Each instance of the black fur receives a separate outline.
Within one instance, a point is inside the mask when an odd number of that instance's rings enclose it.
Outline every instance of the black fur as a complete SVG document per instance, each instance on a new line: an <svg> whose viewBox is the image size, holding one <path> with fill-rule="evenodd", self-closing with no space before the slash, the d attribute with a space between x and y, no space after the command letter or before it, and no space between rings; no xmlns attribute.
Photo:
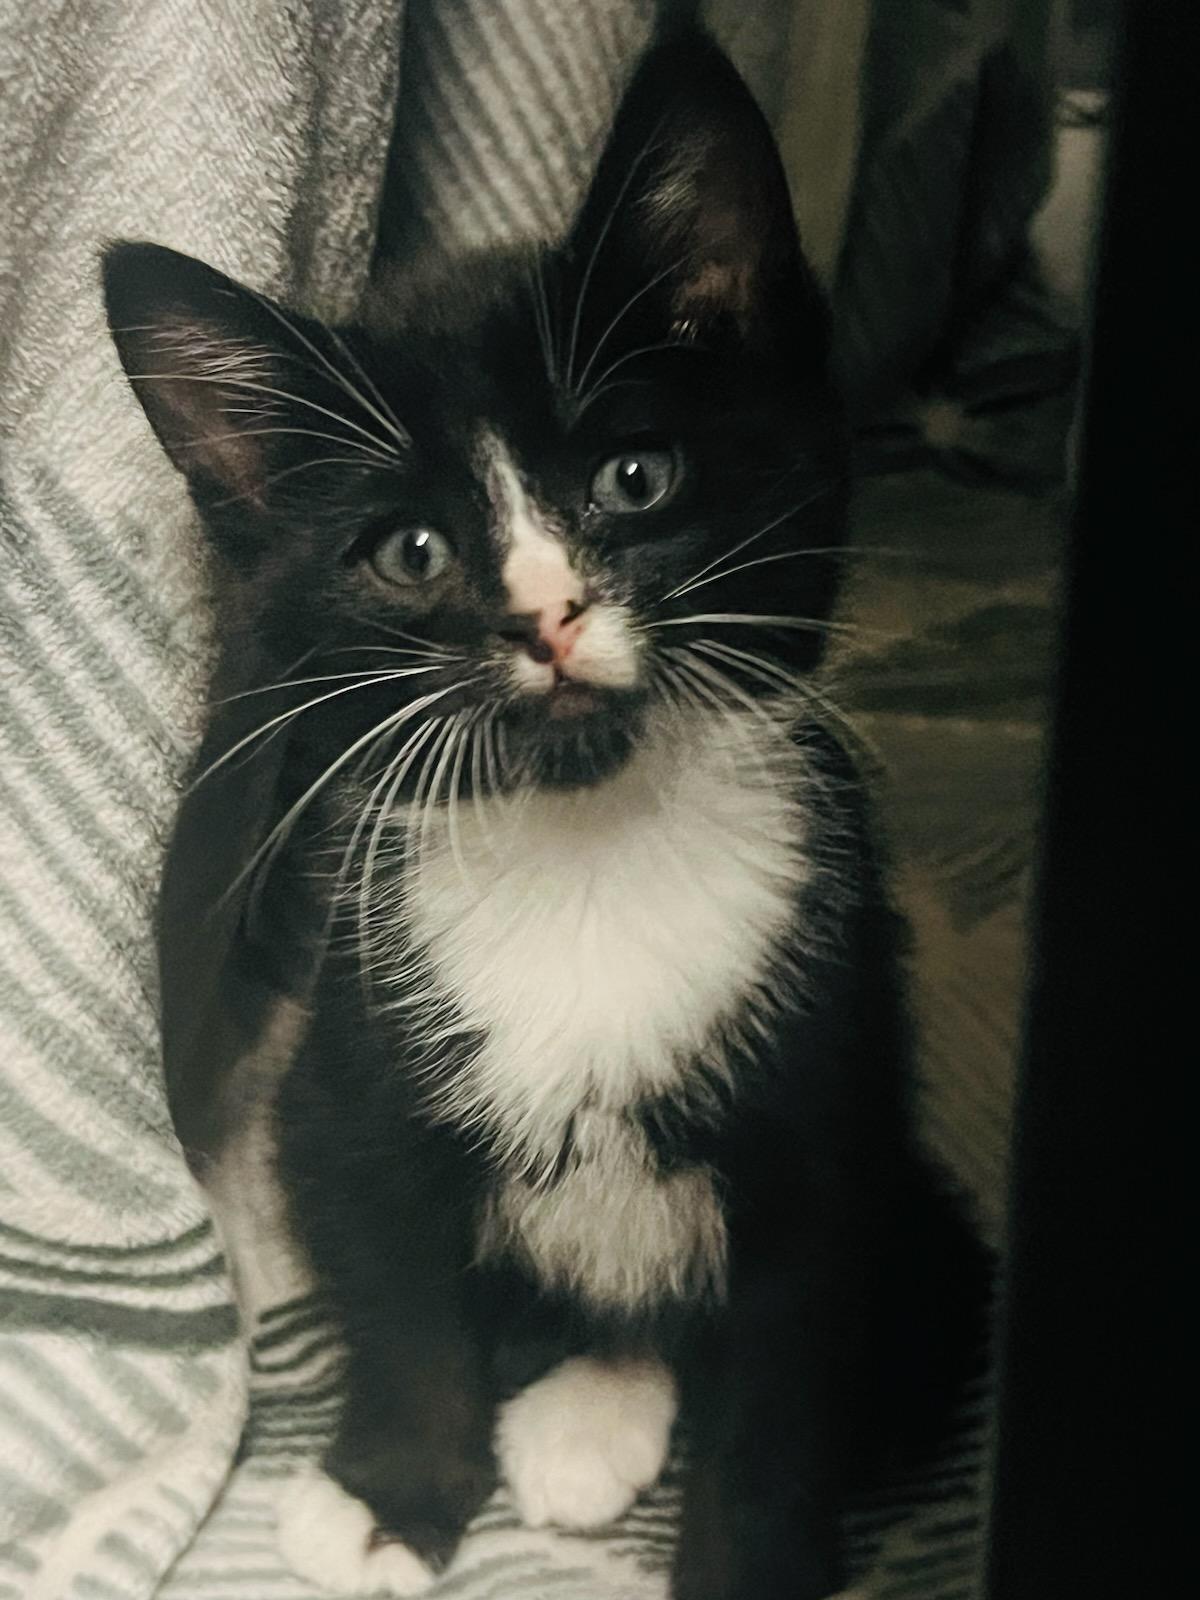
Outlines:
<svg viewBox="0 0 1200 1600"><path fill-rule="evenodd" d="M502 431L541 503L554 508L566 546L610 575L642 619L689 615L695 603L660 594L753 537L748 566L705 589L701 611L803 618L797 627L721 624L720 640L801 677L817 666L834 593L845 493L843 424L827 380L825 314L796 240L784 179L766 126L732 69L705 39L689 35L650 54L632 83L578 224L561 250L409 264L376 288L359 324L338 333L275 307L200 264L148 245L116 245L104 261L109 318L124 365L165 447L187 476L210 537L223 649L201 768L231 750L267 716L295 709L326 686L305 685L229 700L242 690L394 662L395 632L468 655L482 682L452 689L458 667L356 688L299 713L245 768L231 762L183 808L163 897L165 1035L173 1113L198 1164L221 1147L223 1079L280 990L305 996L314 1021L279 1098L281 1165L298 1229L344 1323L349 1351L348 1403L327 1466L392 1531L441 1563L495 1480L490 1439L497 1402L569 1352L653 1348L678 1369L691 1457L673 1592L678 1600L820 1600L843 1581L836 1520L848 1491L892 1452L903 1412L931 1426L948 1391L981 1271L966 1233L940 1201L913 1144L901 933L885 896L862 788L838 742L806 717L796 732L818 781L812 819L827 873L796 899L796 925L769 1037L706 1094L630 1105L664 1172L701 1164L718 1174L732 1243L728 1303L671 1301L637 1316L602 1315L540 1289L519 1260L476 1265L475 1220L500 1171L490 1142L431 1117L404 1012L382 1014L360 969L353 913L328 906L307 868L343 853L356 873L364 853L329 789L315 796L279 854L229 894L235 871L332 761L369 741L382 716L440 687L443 713L503 693L481 653L511 626L473 444L481 420ZM510 759L498 781L574 787L604 782L636 749L655 687L603 691L587 716L554 721L525 704L503 708ZM589 507L587 488L599 459L647 440L683 451L685 481L662 508L623 518ZM431 599L381 583L370 557L397 525L451 531L460 564ZM737 695L759 701L771 679L731 667ZM452 1076L474 1042L453 1038L432 1066ZM419 785L419 762L391 798L401 805ZM551 1184L574 1159L569 1123ZM542 359L547 328L558 341L558 374ZM384 412L403 420L403 443L381 432ZM706 635L698 622L672 630L679 644ZM360 389L352 402L334 369Z"/></svg>

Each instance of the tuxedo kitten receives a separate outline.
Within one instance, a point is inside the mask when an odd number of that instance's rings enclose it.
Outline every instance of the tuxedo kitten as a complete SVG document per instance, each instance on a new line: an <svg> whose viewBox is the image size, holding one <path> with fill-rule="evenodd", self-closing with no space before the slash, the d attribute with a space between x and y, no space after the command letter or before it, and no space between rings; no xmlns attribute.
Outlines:
<svg viewBox="0 0 1200 1600"><path fill-rule="evenodd" d="M883 889L862 787L814 684L835 589L845 509L845 432L826 373L827 317L796 237L785 179L766 124L728 62L700 35L651 50L631 82L579 219L562 247L405 262L374 288L357 324L335 330L280 307L195 261L147 244L115 245L104 259L109 321L130 382L204 518L221 648L200 783L183 809L162 900L165 1049L176 1125L201 1171L239 1131L234 1066L259 1040L280 1069L275 1142L292 1224L345 1330L348 1393L324 1466L292 1484L279 1535L294 1568L330 1590L411 1595L430 1585L499 1476L527 1524L589 1530L615 1520L660 1473L678 1416L687 1464L675 1600L819 1600L844 1582L837 1529L843 1498L894 1446L902 1415L927 1421L950 1374L960 1290L978 1282L971 1250L914 1150L898 930Z"/></svg>

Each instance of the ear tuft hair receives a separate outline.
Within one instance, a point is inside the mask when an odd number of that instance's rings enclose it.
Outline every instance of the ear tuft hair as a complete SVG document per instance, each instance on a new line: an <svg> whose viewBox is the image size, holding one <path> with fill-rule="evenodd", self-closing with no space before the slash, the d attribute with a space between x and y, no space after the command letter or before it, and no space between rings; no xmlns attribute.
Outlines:
<svg viewBox="0 0 1200 1600"><path fill-rule="evenodd" d="M586 298L584 334L604 329L617 306L636 296L644 311L649 300L664 331L683 329L689 338L729 334L760 355L824 356L825 314L818 286L801 253L786 181L772 133L742 79L714 42L696 29L673 32L645 55L626 91L594 181L567 247ZM618 286L607 297L599 284Z"/></svg>
<svg viewBox="0 0 1200 1600"><path fill-rule="evenodd" d="M291 357L281 337L281 325L265 301L200 261L153 244L121 242L108 246L102 256L104 294L110 330L129 381L168 456L200 494L261 504L269 456L261 430L287 407L281 395L290 387L284 375Z"/></svg>

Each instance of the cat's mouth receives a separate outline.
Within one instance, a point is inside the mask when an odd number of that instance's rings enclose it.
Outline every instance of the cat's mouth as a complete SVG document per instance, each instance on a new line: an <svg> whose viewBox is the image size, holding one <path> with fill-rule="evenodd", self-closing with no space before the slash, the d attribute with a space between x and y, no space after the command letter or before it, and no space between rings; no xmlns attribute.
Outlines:
<svg viewBox="0 0 1200 1600"><path fill-rule="evenodd" d="M601 695L587 683L576 680L556 671L555 680L545 696L547 716L556 719L580 717L598 711L601 707Z"/></svg>
<svg viewBox="0 0 1200 1600"><path fill-rule="evenodd" d="M539 692L526 694L510 705L505 721L509 734L509 747L520 771L537 785L556 787L588 786L610 776L626 762L638 740L644 708L644 694L615 690L556 672L553 683Z"/></svg>

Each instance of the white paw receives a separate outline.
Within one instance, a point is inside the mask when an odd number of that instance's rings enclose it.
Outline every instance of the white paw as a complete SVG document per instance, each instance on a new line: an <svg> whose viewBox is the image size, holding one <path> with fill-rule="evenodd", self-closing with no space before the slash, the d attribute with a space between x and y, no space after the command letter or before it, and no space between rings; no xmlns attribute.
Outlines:
<svg viewBox="0 0 1200 1600"><path fill-rule="evenodd" d="M533 1528L552 1524L576 1530L596 1529L617 1519L658 1476L665 1461L677 1405L675 1382L665 1366L653 1361L605 1362L584 1357L569 1359L506 1403L501 1409L496 1434L497 1456L523 1522Z"/></svg>
<svg viewBox="0 0 1200 1600"><path fill-rule="evenodd" d="M317 1587L338 1595L407 1597L424 1593L434 1582L435 1574L412 1549L400 1542L384 1542L372 1548L375 1520L366 1505L346 1492L326 1474L312 1467L289 1479L282 1491L278 1507L277 1544L287 1568Z"/></svg>

